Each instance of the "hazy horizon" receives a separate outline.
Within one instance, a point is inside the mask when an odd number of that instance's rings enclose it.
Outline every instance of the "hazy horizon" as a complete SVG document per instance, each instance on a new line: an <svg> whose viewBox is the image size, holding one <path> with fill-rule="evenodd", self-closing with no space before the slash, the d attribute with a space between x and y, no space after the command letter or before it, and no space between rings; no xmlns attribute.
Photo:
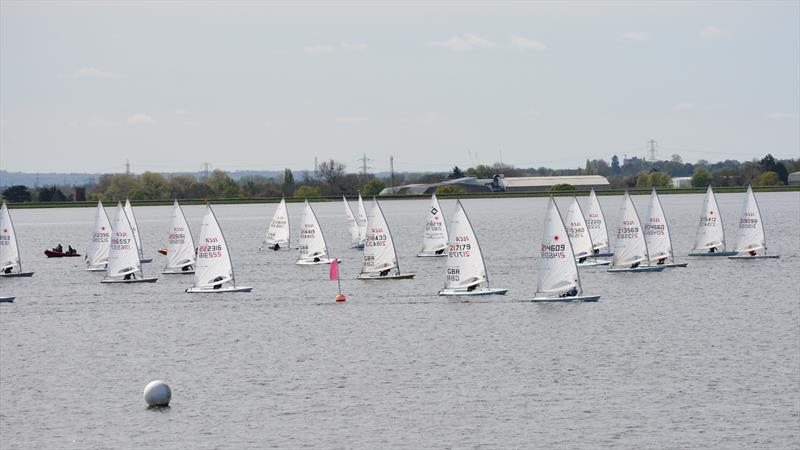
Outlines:
<svg viewBox="0 0 800 450"><path fill-rule="evenodd" d="M388 171L391 154L398 172L441 171L500 161L520 167L575 168L588 159L646 155L648 139L656 139L659 160L679 153L685 161L761 158L769 152L777 158L800 158L800 2L622 3L618 2L522 3L177 3L15 2L0 2L0 169L12 172L122 172L127 158L134 172L197 172L203 162L224 170L311 170L315 158L341 160L350 172L359 171L361 154L367 154L372 172Z"/></svg>

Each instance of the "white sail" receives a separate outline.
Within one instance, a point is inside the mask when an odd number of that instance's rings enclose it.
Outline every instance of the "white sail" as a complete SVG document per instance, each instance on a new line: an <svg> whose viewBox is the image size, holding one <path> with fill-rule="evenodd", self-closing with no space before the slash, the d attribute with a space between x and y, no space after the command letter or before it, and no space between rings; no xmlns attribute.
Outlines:
<svg viewBox="0 0 800 450"><path fill-rule="evenodd" d="M299 257L298 261L305 261L317 259L327 259L327 249L325 241L320 225L314 212L308 201L306 199L300 226L299 249Z"/></svg>
<svg viewBox="0 0 800 450"><path fill-rule="evenodd" d="M120 279L129 274L141 273L141 263L133 229L121 203L118 202L115 221L112 227L109 256L106 271L106 279Z"/></svg>
<svg viewBox="0 0 800 450"><path fill-rule="evenodd" d="M359 233L360 239L359 246L363 248L366 238L367 216L366 211L361 194L359 192L358 199L358 215L357 217L359 225Z"/></svg>
<svg viewBox="0 0 800 450"><path fill-rule="evenodd" d="M749 184L737 226L735 250L740 253L749 252L753 252L763 248L766 250L766 243L764 230L758 205L751 186Z"/></svg>
<svg viewBox="0 0 800 450"><path fill-rule="evenodd" d="M648 259L646 243L639 218L631 198L626 190L615 232L616 236L615 245L615 252L611 263L612 268L628 267L640 262Z"/></svg>
<svg viewBox="0 0 800 450"><path fill-rule="evenodd" d="M645 218L643 229L649 255L649 260L651 264L655 264L661 259L667 258L672 259L673 254L668 224L657 193L654 186L650 196L648 209Z"/></svg>
<svg viewBox="0 0 800 450"><path fill-rule="evenodd" d="M126 199L124 210L125 213L128 217L137 249L140 259L144 258L143 257L142 243L137 222L129 199Z"/></svg>
<svg viewBox="0 0 800 450"><path fill-rule="evenodd" d="M451 241L448 245L446 268L446 274L445 289L451 289L465 288L486 283L488 287L488 279L482 254L477 238L460 201L456 205L456 210L451 221Z"/></svg>
<svg viewBox="0 0 800 450"><path fill-rule="evenodd" d="M430 206L427 212L423 239L423 243L420 255L443 255L448 245L448 235L444 217L441 207L434 192L431 198Z"/></svg>
<svg viewBox="0 0 800 450"><path fill-rule="evenodd" d="M168 262L164 268L165 271L173 271L180 272L185 268L195 264L195 247L190 228L179 204L176 198L172 212L167 251Z"/></svg>
<svg viewBox="0 0 800 450"><path fill-rule="evenodd" d="M17 240L12 220L5 201L0 208L0 270L5 271L10 269L13 272L21 272L21 264Z"/></svg>
<svg viewBox="0 0 800 450"><path fill-rule="evenodd" d="M276 208L276 209L265 235L264 243L269 246L273 246L277 244L289 247L290 243L290 228L289 217L285 199L282 199Z"/></svg>
<svg viewBox="0 0 800 450"><path fill-rule="evenodd" d="M592 241L587 225L586 221L576 197L574 197L567 212L565 224L576 259L584 258L593 254L594 247Z"/></svg>
<svg viewBox="0 0 800 450"><path fill-rule="evenodd" d="M602 209L594 190L592 189L589 196L589 200L586 215L586 222L590 235L595 251L609 246L609 240L606 223Z"/></svg>
<svg viewBox="0 0 800 450"><path fill-rule="evenodd" d="M235 286L235 279L229 249L217 220L209 203L203 219L198 240L196 267L194 278L194 288L212 288L216 286Z"/></svg>
<svg viewBox="0 0 800 450"><path fill-rule="evenodd" d="M346 214L348 222L348 228L351 238L351 247L359 247L361 243L361 237L360 226L346 198L343 195L343 200Z"/></svg>
<svg viewBox="0 0 800 450"><path fill-rule="evenodd" d="M712 187L709 185L704 201L694 245L693 251L709 249L713 247L720 251L725 250L725 244L724 229L721 216Z"/></svg>
<svg viewBox="0 0 800 450"><path fill-rule="evenodd" d="M573 288L578 289L578 294L582 293L577 265L568 234L557 207L555 201L551 196L545 215L544 226L537 271L537 294L543 294L547 295L560 294Z"/></svg>
<svg viewBox="0 0 800 450"><path fill-rule="evenodd" d="M86 256L86 263L88 268L102 268L107 264L110 250L111 232L112 228L108 217L101 201L98 201L93 228L90 238L89 247Z"/></svg>
<svg viewBox="0 0 800 450"><path fill-rule="evenodd" d="M400 273L395 249L390 230L377 200L375 200L372 210L368 215L366 240L363 255L361 274L376 273L388 271L396 268L396 275Z"/></svg>

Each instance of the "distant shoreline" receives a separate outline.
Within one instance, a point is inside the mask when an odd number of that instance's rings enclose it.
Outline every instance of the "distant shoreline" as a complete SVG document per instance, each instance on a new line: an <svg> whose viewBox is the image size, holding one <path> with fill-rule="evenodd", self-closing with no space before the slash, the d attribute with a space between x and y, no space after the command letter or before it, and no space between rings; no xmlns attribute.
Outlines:
<svg viewBox="0 0 800 450"><path fill-rule="evenodd" d="M548 197L552 195L557 197L588 196L589 190L575 190L551 192L545 191L521 192L477 192L454 195L444 194L436 194L442 199L485 198L509 198ZM263 204L278 203L282 197L270 197L266 198L220 198L198 199L178 199L182 205L201 205L209 202L214 205L223 204ZM42 202L8 203L9 209L58 208L88 208L97 206L97 201L81 201L77 202ZM753 187L754 192L800 192L800 184L790 186L775 186ZM705 188L665 188L657 190L660 195L705 193ZM173 204L173 199L163 200L130 200L134 206L168 206ZM383 200L426 199L430 198L430 193L421 195L393 195L376 197ZM738 193L746 191L746 187L714 187L715 193ZM341 201L342 196L331 196L309 197L308 200L314 202L332 202ZM597 196L623 195L624 190L619 189L595 190ZM627 191L632 195L647 195L651 192L651 188L634 188ZM287 203L303 203L303 198L286 197ZM357 197L351 195L347 198L354 201Z"/></svg>

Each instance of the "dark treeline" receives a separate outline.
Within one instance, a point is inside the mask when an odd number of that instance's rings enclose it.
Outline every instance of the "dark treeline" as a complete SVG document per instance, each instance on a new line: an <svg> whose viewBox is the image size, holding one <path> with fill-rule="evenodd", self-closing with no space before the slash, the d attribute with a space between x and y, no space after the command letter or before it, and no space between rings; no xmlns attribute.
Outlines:
<svg viewBox="0 0 800 450"><path fill-rule="evenodd" d="M141 200L198 199L219 198L311 197L362 194L366 196L376 195L387 186L415 183L434 183L446 178L459 178L467 176L489 179L500 173L508 177L527 176L601 175L607 177L613 189L633 187L672 187L672 177L691 177L691 185L695 187L716 186L744 186L750 183L757 186L774 186L788 184L788 173L800 170L800 160L777 160L768 154L763 159L744 162L729 160L713 163L702 160L694 164L683 162L679 155L672 155L671 160L650 162L634 157L620 161L615 154L609 163L602 159L587 160L584 167L573 169L552 169L544 167L523 169L501 164L475 166L463 170L456 166L451 172L427 173L396 173L392 178L380 179L370 174L346 173L345 165L334 160L323 161L315 173L303 172L298 180L288 167L280 177L246 176L234 181L225 171L215 170L203 179L190 175L178 175L166 176L148 171L140 175L126 174L104 174L96 183L67 187L51 186L35 188L19 185L8 187L1 194L8 202L61 202L91 200L115 201L124 199Z"/></svg>

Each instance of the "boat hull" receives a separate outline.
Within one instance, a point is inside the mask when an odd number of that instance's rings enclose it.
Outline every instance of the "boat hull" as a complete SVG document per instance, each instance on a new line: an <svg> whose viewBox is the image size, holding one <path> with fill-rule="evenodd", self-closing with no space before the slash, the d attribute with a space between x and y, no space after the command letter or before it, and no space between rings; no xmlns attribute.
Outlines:
<svg viewBox="0 0 800 450"><path fill-rule="evenodd" d="M82 254L75 253L59 252L48 249L44 251L44 254L49 258L73 257L80 257L81 255Z"/></svg>
<svg viewBox="0 0 800 450"><path fill-rule="evenodd" d="M405 274L400 274L388 275L384 276L363 274L358 276L357 279L362 280L387 280L408 279L412 279L415 277L415 273L407 273Z"/></svg>
<svg viewBox="0 0 800 450"><path fill-rule="evenodd" d="M722 251L718 252L693 252L688 254L688 256L695 257L714 257L733 256L737 254L737 252L731 251Z"/></svg>
<svg viewBox="0 0 800 450"><path fill-rule="evenodd" d="M0 273L0 277L29 277L33 276L34 272L14 272L10 273Z"/></svg>
<svg viewBox="0 0 800 450"><path fill-rule="evenodd" d="M218 294L220 293L243 292L251 292L253 288L244 286L229 286L225 287L222 287L218 289L214 289L213 287L192 287L185 290L186 293Z"/></svg>
<svg viewBox="0 0 800 450"><path fill-rule="evenodd" d="M191 275L195 273L195 270L190 270L185 271L179 270L165 270L161 272L162 274L167 275Z"/></svg>
<svg viewBox="0 0 800 450"><path fill-rule="evenodd" d="M152 278L142 278L126 280L124 279L105 279L101 280L101 283L108 284L121 284L144 283L153 283L158 280L157 276Z"/></svg>
<svg viewBox="0 0 800 450"><path fill-rule="evenodd" d="M583 267L604 266L610 265L612 261L604 260L587 261L589 260L586 261L582 263L577 263L578 268Z"/></svg>
<svg viewBox="0 0 800 450"><path fill-rule="evenodd" d="M546 297L534 298L528 301L532 302L541 303L560 303L583 302L599 302L600 296L598 295L579 295L581 296L567 297Z"/></svg>
<svg viewBox="0 0 800 450"><path fill-rule="evenodd" d="M688 263L665 263L667 264L659 265L666 268L686 267L688 266Z"/></svg>
<svg viewBox="0 0 800 450"><path fill-rule="evenodd" d="M307 260L300 260L296 261L296 265L306 266L307 265L319 265L330 264L334 261L331 259L326 258L324 259L320 259L319 261ZM337 259L337 263L341 263L341 259Z"/></svg>
<svg viewBox="0 0 800 450"><path fill-rule="evenodd" d="M656 272L663 271L665 267L664 265L660 266L640 266L636 268L629 268L631 267L623 268L610 268L606 271L610 273L631 272Z"/></svg>
<svg viewBox="0 0 800 450"><path fill-rule="evenodd" d="M431 252L421 252L417 254L417 257L445 257L448 255L444 252L438 254Z"/></svg>
<svg viewBox="0 0 800 450"><path fill-rule="evenodd" d="M13 303L15 299L15 297L13 296L0 296L0 303Z"/></svg>
<svg viewBox="0 0 800 450"><path fill-rule="evenodd" d="M152 257L142 257L141 259L140 257L140 262L143 263L151 263L153 259Z"/></svg>
<svg viewBox="0 0 800 450"><path fill-rule="evenodd" d="M508 291L508 289L496 288L478 289L471 291L466 290L468 289L463 288L459 289L444 289L438 292L438 296L475 296L498 295L505 295Z"/></svg>
<svg viewBox="0 0 800 450"><path fill-rule="evenodd" d="M614 256L614 252L602 252L598 253L595 253L589 256L596 257L612 257Z"/></svg>
<svg viewBox="0 0 800 450"><path fill-rule="evenodd" d="M85 270L89 272L106 272L106 268L104 267L89 267L85 269Z"/></svg>
<svg viewBox="0 0 800 450"><path fill-rule="evenodd" d="M739 260L745 260L766 259L776 259L780 258L780 255L758 255L754 256L744 255L737 255L739 254L727 257L730 259Z"/></svg>

